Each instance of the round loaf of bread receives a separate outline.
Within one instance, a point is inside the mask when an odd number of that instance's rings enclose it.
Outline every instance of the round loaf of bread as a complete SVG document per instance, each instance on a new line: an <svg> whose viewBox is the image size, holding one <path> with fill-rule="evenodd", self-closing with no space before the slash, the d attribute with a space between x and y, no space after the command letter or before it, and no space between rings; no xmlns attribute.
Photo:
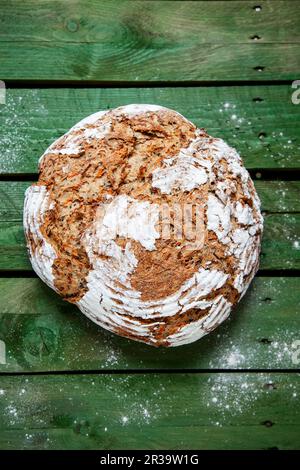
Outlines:
<svg viewBox="0 0 300 470"><path fill-rule="evenodd" d="M229 316L230 311L246 291L258 267L262 228L262 219L259 200L252 181L237 152L220 139L211 137L177 112L160 106L134 104L93 114L76 125L48 148L41 158L39 181L26 191L24 211L24 224L28 248L33 268L42 280L68 301L76 304L83 313L97 324L119 335L157 346L177 346L195 341L214 329Z"/></svg>

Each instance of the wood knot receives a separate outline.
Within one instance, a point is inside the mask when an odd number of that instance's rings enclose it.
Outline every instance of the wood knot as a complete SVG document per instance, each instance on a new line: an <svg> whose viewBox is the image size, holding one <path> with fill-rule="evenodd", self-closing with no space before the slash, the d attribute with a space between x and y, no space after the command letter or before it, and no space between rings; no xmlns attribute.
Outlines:
<svg viewBox="0 0 300 470"><path fill-rule="evenodd" d="M261 338L259 341L263 344L271 344L272 342L272 340L270 340L267 338Z"/></svg>
<svg viewBox="0 0 300 470"><path fill-rule="evenodd" d="M262 425L266 427L271 427L275 424L270 420L266 420L260 423L262 424Z"/></svg>
<svg viewBox="0 0 300 470"><path fill-rule="evenodd" d="M264 384L263 387L264 389L269 390L276 390L277 388L276 384L275 384L272 382L268 382Z"/></svg>
<svg viewBox="0 0 300 470"><path fill-rule="evenodd" d="M23 348L25 357L31 362L36 360L40 360L46 358L56 353L58 346L58 335L56 331L51 328L47 326L38 325L30 323L28 324L24 333Z"/></svg>
<svg viewBox="0 0 300 470"><path fill-rule="evenodd" d="M260 72L264 71L265 67L263 66L257 66L253 68L255 71Z"/></svg>
<svg viewBox="0 0 300 470"><path fill-rule="evenodd" d="M68 19L65 24L67 30L72 33L77 32L79 29L79 22L77 20L73 19Z"/></svg>
<svg viewBox="0 0 300 470"><path fill-rule="evenodd" d="M74 427L73 429L76 434L80 434L85 436L88 437L90 433L91 429L91 428L90 424L88 420L82 419L84 420L77 421L77 419L74 423Z"/></svg>
<svg viewBox="0 0 300 470"><path fill-rule="evenodd" d="M267 134L264 132L260 132L258 136L260 138L258 139L264 140L262 139L266 138Z"/></svg>

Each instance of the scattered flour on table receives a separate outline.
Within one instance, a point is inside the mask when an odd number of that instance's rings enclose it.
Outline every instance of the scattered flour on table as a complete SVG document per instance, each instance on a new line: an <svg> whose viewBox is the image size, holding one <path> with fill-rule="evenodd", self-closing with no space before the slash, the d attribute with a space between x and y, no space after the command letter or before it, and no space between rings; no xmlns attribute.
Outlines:
<svg viewBox="0 0 300 470"><path fill-rule="evenodd" d="M292 137L287 133L283 130L276 130L271 133L271 137L274 144L274 149L276 152L276 160L280 166L284 167L287 162L291 162L295 159L295 155L300 149L299 141L297 141L295 137ZM272 158L275 156L271 153L270 157Z"/></svg>
<svg viewBox="0 0 300 470"><path fill-rule="evenodd" d="M199 388L196 387L197 376L187 381L187 387L193 382L191 404L184 398L182 403L174 402L174 391L177 387L173 377L162 374L153 374L151 383L146 375L107 375L81 376L80 380L70 377L50 379L46 389L43 383L35 378L20 382L18 389L10 383L8 388L3 388L4 392L1 397L3 414L1 423L6 431L23 430L23 448L47 448L55 445L55 437L48 431L57 420L67 419L71 430L85 438L95 435L103 435L110 439L111 433L120 432L127 427L145 432L148 425L152 426L171 423L173 419L188 423L196 419L208 419L211 425L216 426L230 425L234 416L257 416L262 407L256 403L265 403L280 386L285 400L290 403L293 399L296 407L299 401L299 388L298 381L284 382L279 381L280 374L220 373L210 375L207 379L199 380ZM206 417L197 415L196 402L198 398L200 408L207 407ZM74 421L69 420L73 415ZM181 381L181 388L185 383Z"/></svg>
<svg viewBox="0 0 300 470"><path fill-rule="evenodd" d="M292 163L300 150L300 143L295 136L291 137L288 133L283 130L278 129L269 135L265 134L263 130L253 137L254 128L263 125L259 122L252 122L247 113L247 108L241 109L232 101L222 102L219 108L219 112L222 117L222 125L224 130L228 129L231 133L230 139L226 138L233 147L239 148L242 153L248 152L247 155L251 156L251 152L263 147L266 157L274 161L280 167L284 167L288 162ZM249 137L251 137L252 144L249 146Z"/></svg>
<svg viewBox="0 0 300 470"><path fill-rule="evenodd" d="M103 356L100 363L100 367L103 369L117 368L120 363L124 369L128 367L126 357L122 350L122 347L118 346L116 338L108 332L103 332L103 334L101 337L101 349L104 349Z"/></svg>
<svg viewBox="0 0 300 470"><path fill-rule="evenodd" d="M0 106L0 153L1 157L0 166L0 171L4 173L14 173L17 163L24 161L25 167L24 156L28 152L29 146L32 152L32 141L37 120L41 120L49 113L42 102L38 90L30 90L24 89L18 90L8 89L6 96L6 104ZM36 134L38 140L38 129Z"/></svg>
<svg viewBox="0 0 300 470"><path fill-rule="evenodd" d="M162 383L158 383L154 391L147 390L147 383L144 379L137 381L137 377L128 375L129 376L119 377L117 379L113 376L108 378L106 385L109 391L110 389L112 399L115 404L115 409L120 411L115 419L123 426L131 424L141 426L153 423L157 419L161 416L161 408L165 412L168 405L165 400L165 393L161 394L165 391L165 385ZM109 429L109 422L106 427Z"/></svg>
<svg viewBox="0 0 300 470"><path fill-rule="evenodd" d="M293 366L292 361L293 350L292 346L293 342L296 338L291 334L291 330L285 329L279 327L272 331L272 335L267 338L261 328L257 327L256 333L257 339L257 348L254 347L252 338L247 341L247 331L244 329L240 330L240 340L238 344L230 339L230 330L224 329L223 333L216 336L221 349L222 353L218 352L215 358L212 358L209 363L210 369L216 368L219 369L232 369L275 368L279 369L284 368L289 368Z"/></svg>
<svg viewBox="0 0 300 470"><path fill-rule="evenodd" d="M285 211L288 210L287 201L288 201L289 193L287 189L288 187L286 182L284 181L278 181L276 185L277 187L272 193L272 198L275 200L279 210Z"/></svg>
<svg viewBox="0 0 300 470"><path fill-rule="evenodd" d="M234 374L228 374L224 373L213 376L208 379L208 392L205 397L206 401L206 406L211 413L211 421L213 425L220 426L230 424L232 417L252 414L255 418L257 411L262 409L257 405L257 401L266 402L267 396L274 392L281 385L277 385L276 381L278 376L263 374L252 374L248 373ZM298 395L298 387L295 383L285 384L285 396L290 400L296 399Z"/></svg>

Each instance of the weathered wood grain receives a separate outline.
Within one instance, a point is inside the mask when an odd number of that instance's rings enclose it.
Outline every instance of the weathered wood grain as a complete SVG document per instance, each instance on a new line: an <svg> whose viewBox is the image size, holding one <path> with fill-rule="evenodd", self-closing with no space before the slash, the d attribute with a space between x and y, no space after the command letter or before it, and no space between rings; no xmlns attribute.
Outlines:
<svg viewBox="0 0 300 470"><path fill-rule="evenodd" d="M255 1L245 0L185 1L159 1L107 0L103 2L89 0L89 9L83 0L70 0L66 3L59 0L7 0L1 7L2 24L0 34L0 40L15 42L24 41L40 42L59 41L63 43L122 43L134 33L137 44L139 30L141 40L144 34L148 46L158 45L163 46L165 37L176 42L192 42L196 39L198 43L216 43L229 44L252 43L254 34L264 31L262 37L256 40L262 43L300 43L300 35L297 20L299 16L299 0L260 0L261 11L255 11Z"/></svg>
<svg viewBox="0 0 300 470"><path fill-rule="evenodd" d="M138 47L133 50L129 40L129 44L123 48L117 45L113 50L109 44L106 51L101 44L63 44L51 42L41 44L21 42L12 43L2 42L1 47L4 59L1 64L2 77L6 80L25 80L90 81L95 83L128 82L162 82L198 81L206 83L210 81L245 81L252 80L256 81L271 80L296 80L299 74L299 62L300 48L299 44L279 44L275 46L271 44L242 44L237 47L233 45L211 44L196 44L182 48L180 44L169 51L167 46L155 51ZM20 64L20 69L15 67L16 62Z"/></svg>
<svg viewBox="0 0 300 470"><path fill-rule="evenodd" d="M255 180L254 183L261 201L261 208L262 212L275 213L300 212L300 181L271 181ZM0 213L1 215L1 208Z"/></svg>
<svg viewBox="0 0 300 470"><path fill-rule="evenodd" d="M211 135L223 138L231 145L237 148L244 159L247 168L254 169L300 168L300 105L293 104L291 99L293 90L290 85L274 86L263 86L221 87L133 88L84 89L80 88L26 89L7 89L7 105L0 105L0 174L37 172L38 159L50 144L81 119L94 112L131 103L155 103L175 109L193 121L197 126L206 128Z"/></svg>
<svg viewBox="0 0 300 470"><path fill-rule="evenodd" d="M299 269L300 265L299 235L300 225L300 214L267 214L265 217L260 268L262 270L270 270ZM22 221L2 221L0 224L0 270L7 270L11 271L18 270L31 270L31 267L25 246Z"/></svg>
<svg viewBox="0 0 300 470"><path fill-rule="evenodd" d="M5 449L214 449L298 449L300 442L300 409L299 405L300 383L299 376L295 374L203 374L99 375L32 376L0 377L2 394L0 404L0 448Z"/></svg>
<svg viewBox="0 0 300 470"><path fill-rule="evenodd" d="M300 265L299 232L300 233L300 214L282 214L274 215L270 215L266 215L264 221L264 233L262 247L260 269L271 269L275 270L286 269L299 269Z"/></svg>
<svg viewBox="0 0 300 470"><path fill-rule="evenodd" d="M90 1L87 9L85 1L47 1L19 0L1 3L1 64L0 75L3 80L52 80L131 81L236 80L297 79L300 67L299 6L299 1L261 1L261 10L256 12L253 1L180 2L176 1Z"/></svg>
<svg viewBox="0 0 300 470"><path fill-rule="evenodd" d="M183 347L166 349L158 349L113 335L94 324L83 315L75 306L64 301L38 279L14 278L0 278L1 300L0 298L0 338L6 345L6 363L0 366L0 372L64 371L75 370L98 370L201 369L292 369L299 367L293 360L293 342L299 339L299 305L298 292L299 278L288 278L256 277L246 295L227 321L214 332L197 342Z"/></svg>

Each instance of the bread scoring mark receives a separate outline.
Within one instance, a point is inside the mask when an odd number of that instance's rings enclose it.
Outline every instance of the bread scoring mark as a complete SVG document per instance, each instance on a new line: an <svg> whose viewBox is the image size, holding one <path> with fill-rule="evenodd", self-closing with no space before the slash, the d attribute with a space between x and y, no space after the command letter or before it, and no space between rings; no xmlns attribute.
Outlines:
<svg viewBox="0 0 300 470"><path fill-rule="evenodd" d="M50 287L55 290L52 268L53 263L56 257L56 253L51 245L42 234L40 229L44 221L45 214L51 207L49 199L49 194L45 186L34 185L26 189L24 207L24 227L27 243L33 268L42 280Z"/></svg>
<svg viewBox="0 0 300 470"><path fill-rule="evenodd" d="M260 214L254 218L254 210L247 204L243 204L239 201L230 203L228 199L225 205L220 200L211 194L208 199L207 210L208 229L213 231L217 236L221 243L227 245L227 249L226 253L228 256L233 255L237 260L237 272L233 285L241 294L245 292L258 266L260 239L262 228L262 222ZM248 276L253 271L253 275L249 281ZM238 225L233 225L234 219Z"/></svg>
<svg viewBox="0 0 300 470"><path fill-rule="evenodd" d="M239 272L236 276L234 280L234 287L240 292L242 297L246 291L258 268L259 263L260 243L260 235L251 236L251 235L246 236L244 233L242 234L236 231L234 235L234 239L235 243L233 250L235 255L239 259L238 264Z"/></svg>
<svg viewBox="0 0 300 470"><path fill-rule="evenodd" d="M119 333L122 331L124 336L127 333L136 337L142 337L142 339L149 337L150 328L161 323L157 320L150 323L145 324L131 316L125 313L123 309L117 309L118 304L110 297L109 288L103 281L103 277L99 277L100 271L92 270L88 276L88 290L84 296L77 303L77 305L84 314L96 323L104 328L114 332L118 329ZM152 342L156 342L156 338L151 338ZM103 275L103 269L101 271Z"/></svg>
<svg viewBox="0 0 300 470"><path fill-rule="evenodd" d="M176 333L168 337L169 346L179 346L193 342L199 339L212 331L220 324L228 318L232 305L222 296L218 296L213 302L213 304L208 315L194 322L189 323L181 327Z"/></svg>

